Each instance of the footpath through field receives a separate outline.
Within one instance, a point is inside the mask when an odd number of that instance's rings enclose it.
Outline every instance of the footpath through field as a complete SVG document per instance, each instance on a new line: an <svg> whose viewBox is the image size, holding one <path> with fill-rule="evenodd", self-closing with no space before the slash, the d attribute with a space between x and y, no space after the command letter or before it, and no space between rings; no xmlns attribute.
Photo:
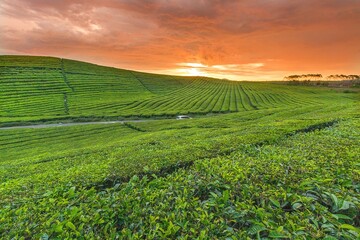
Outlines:
<svg viewBox="0 0 360 240"><path fill-rule="evenodd" d="M0 130L17 129L24 129L43 128L59 127L72 126L85 125L104 124L113 124L117 123L136 122L144 122L160 120L166 120L164 119L148 119L144 120L132 120L112 121L92 122L80 122L64 123L44 124L27 125L19 126L4 127L0 127Z"/></svg>

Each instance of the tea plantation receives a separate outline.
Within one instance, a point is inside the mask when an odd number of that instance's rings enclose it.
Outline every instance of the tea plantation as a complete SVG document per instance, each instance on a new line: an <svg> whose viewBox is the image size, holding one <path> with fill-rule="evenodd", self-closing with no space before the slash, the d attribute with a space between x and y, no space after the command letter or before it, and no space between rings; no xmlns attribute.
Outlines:
<svg viewBox="0 0 360 240"><path fill-rule="evenodd" d="M221 80L202 77L181 77L150 74L99 66L87 63L55 58L46 57L0 56L0 123L23 121L34 121L52 119L86 119L138 117L173 116L177 114L195 114L239 112L293 106L311 106L322 103L333 96L328 90L321 90L321 95L316 91L298 87L265 83L235 82Z"/></svg>
<svg viewBox="0 0 360 240"><path fill-rule="evenodd" d="M356 239L360 238L360 95L358 89L348 90L306 86L290 86L278 83L235 82L201 77L180 77L150 74L104 67L76 61L44 57L0 56L0 125L6 126L55 121L71 121L107 119L165 118L151 121L18 129L0 129L0 239ZM193 115L193 119L178 121L173 117L181 113Z"/></svg>

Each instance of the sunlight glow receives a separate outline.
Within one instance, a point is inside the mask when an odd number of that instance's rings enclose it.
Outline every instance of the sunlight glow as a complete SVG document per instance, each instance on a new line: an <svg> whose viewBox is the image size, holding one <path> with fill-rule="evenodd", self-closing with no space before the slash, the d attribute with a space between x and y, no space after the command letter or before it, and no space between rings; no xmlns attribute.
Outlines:
<svg viewBox="0 0 360 240"><path fill-rule="evenodd" d="M185 67L200 68L204 68L208 67L208 66L201 63L179 63L176 65Z"/></svg>
<svg viewBox="0 0 360 240"><path fill-rule="evenodd" d="M187 69L187 70L190 76L200 76L204 74L196 68L191 68Z"/></svg>
<svg viewBox="0 0 360 240"><path fill-rule="evenodd" d="M169 69L167 72L180 75L187 76L204 76L218 78L223 78L235 80L239 80L239 76L240 76L248 80L250 75L252 80L254 75L258 77L261 76L260 70L265 64L260 62L256 63L233 64L211 65L207 65L202 63L192 62L184 63L177 63L176 66L180 66L180 68L173 69Z"/></svg>

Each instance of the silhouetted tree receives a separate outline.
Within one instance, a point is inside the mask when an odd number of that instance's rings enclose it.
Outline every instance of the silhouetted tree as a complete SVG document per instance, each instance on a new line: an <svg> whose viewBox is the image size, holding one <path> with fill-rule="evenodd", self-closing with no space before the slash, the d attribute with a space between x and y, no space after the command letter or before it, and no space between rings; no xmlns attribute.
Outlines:
<svg viewBox="0 0 360 240"><path fill-rule="evenodd" d="M341 74L337 74L335 75L331 75L327 76L327 78L325 79L332 80L340 80L338 81L345 80L358 80L360 79L360 75L347 75Z"/></svg>
<svg viewBox="0 0 360 240"><path fill-rule="evenodd" d="M323 78L322 74L303 74L301 75L292 75L284 77L284 80L322 80Z"/></svg>

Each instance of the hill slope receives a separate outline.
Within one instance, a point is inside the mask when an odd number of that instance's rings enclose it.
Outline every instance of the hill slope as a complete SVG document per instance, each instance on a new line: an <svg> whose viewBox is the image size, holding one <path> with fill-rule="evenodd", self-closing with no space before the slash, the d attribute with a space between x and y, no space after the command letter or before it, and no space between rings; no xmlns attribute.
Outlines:
<svg viewBox="0 0 360 240"><path fill-rule="evenodd" d="M273 238L288 239L358 239L359 235L360 198L359 193L359 132L359 114L350 103L320 108L316 106L293 109L273 109L217 115L210 117L179 121L174 119L125 124L103 124L53 128L0 130L0 238L11 239L176 239L265 239Z"/></svg>
<svg viewBox="0 0 360 240"><path fill-rule="evenodd" d="M136 116L157 116L193 113L197 114L213 112L237 112L291 106L299 106L320 104L327 100L327 91L322 91L321 97L318 96L319 89L312 91L307 88L265 83L235 82L202 77L185 77L151 74L100 66L88 63L64 59L49 57L15 56L0 56L0 122L10 122L20 120L32 120L56 118L101 117L119 116L123 117Z"/></svg>
<svg viewBox="0 0 360 240"><path fill-rule="evenodd" d="M0 128L0 239L360 239L360 170L360 127L359 94L353 91L333 90L326 88L291 86L279 84L222 81L217 79L177 77L134 72L57 58L0 56L0 100L1 121L15 121L102 116L109 117L132 115L157 115L191 111L195 113L220 112L235 112L227 114L212 114L183 121L172 119L121 123L68 126L42 128L8 129Z"/></svg>

